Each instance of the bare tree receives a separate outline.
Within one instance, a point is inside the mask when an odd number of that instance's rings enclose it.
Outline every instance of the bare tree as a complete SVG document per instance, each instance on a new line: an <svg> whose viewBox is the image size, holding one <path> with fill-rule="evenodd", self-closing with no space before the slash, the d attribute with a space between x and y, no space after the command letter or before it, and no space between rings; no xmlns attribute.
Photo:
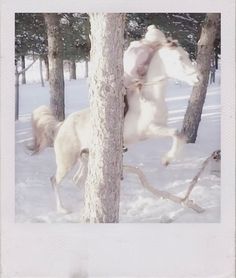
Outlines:
<svg viewBox="0 0 236 278"><path fill-rule="evenodd" d="M120 182L122 170L122 152L123 130L123 99L124 95L123 76L123 63L124 17L122 14L113 14L95 13L90 15L91 27L91 50L90 85L91 128L91 139L92 143L89 152L89 165L88 176L85 187L85 204L84 221L92 223L113 223L119 221Z"/></svg>
<svg viewBox="0 0 236 278"><path fill-rule="evenodd" d="M185 116L183 125L182 129L182 133L186 136L188 143L193 143L196 141L199 124L201 120L202 109L204 104L206 95L209 78L210 69L211 65L211 58L213 53L214 43L219 22L220 14L216 13L208 13L202 28L200 39L198 42L197 65L202 78L199 83L194 87L190 98Z"/></svg>
<svg viewBox="0 0 236 278"><path fill-rule="evenodd" d="M64 120L65 116L64 107L64 82L63 65L62 44L60 28L60 19L58 14L54 13L45 13L44 16L46 24L48 40L48 48L49 70L50 97L50 106L53 113L56 118L60 121Z"/></svg>

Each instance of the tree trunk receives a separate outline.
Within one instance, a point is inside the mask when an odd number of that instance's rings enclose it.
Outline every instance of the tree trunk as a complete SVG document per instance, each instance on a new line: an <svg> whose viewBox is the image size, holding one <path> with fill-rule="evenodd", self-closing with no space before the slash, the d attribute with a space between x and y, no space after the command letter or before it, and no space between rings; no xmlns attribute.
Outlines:
<svg viewBox="0 0 236 278"><path fill-rule="evenodd" d="M26 74L24 70L25 68L25 56L23 55L21 55L21 65L22 71L24 71L22 74L22 78L21 81L22 79L22 84L26 84Z"/></svg>
<svg viewBox="0 0 236 278"><path fill-rule="evenodd" d="M91 131L91 139L92 143L89 152L88 176L85 187L85 203L84 218L85 222L96 223L114 223L119 221L120 182L122 170L122 153L123 131L123 100L124 96L123 75L123 62L124 22L124 16L121 14L110 14L96 13L90 15L91 27L91 60L90 83Z"/></svg>
<svg viewBox="0 0 236 278"><path fill-rule="evenodd" d="M56 118L60 121L64 120L65 116L64 109L64 81L63 66L62 43L60 31L60 27L59 16L56 14L50 14L46 13L48 14L44 14L47 29L48 41L48 46L49 68L49 74L50 96L50 106L53 113Z"/></svg>
<svg viewBox="0 0 236 278"><path fill-rule="evenodd" d="M36 61L37 60L32 60L34 61L25 68L20 71L18 71L18 66L17 59L15 59L15 120L18 120L19 118L19 83L20 75L25 73Z"/></svg>
<svg viewBox="0 0 236 278"><path fill-rule="evenodd" d="M86 59L85 64L85 78L89 77L88 76L88 70L89 72L88 66L88 62Z"/></svg>
<svg viewBox="0 0 236 278"><path fill-rule="evenodd" d="M48 56L46 55L44 55L43 58L45 66L46 72L45 80L48 81L49 81L49 65Z"/></svg>
<svg viewBox="0 0 236 278"><path fill-rule="evenodd" d="M40 68L40 78L42 87L44 87L44 83L43 72L42 62L43 60L41 56L39 60L40 64L38 65L40 65L39 70Z"/></svg>
<svg viewBox="0 0 236 278"><path fill-rule="evenodd" d="M19 118L19 75L17 71L17 67L16 65L15 74L15 120L18 120Z"/></svg>
<svg viewBox="0 0 236 278"><path fill-rule="evenodd" d="M74 59L71 59L69 62L69 79L72 80L76 80L76 64Z"/></svg>
<svg viewBox="0 0 236 278"><path fill-rule="evenodd" d="M215 67L217 71L218 69L218 54L216 50L215 52Z"/></svg>
<svg viewBox="0 0 236 278"><path fill-rule="evenodd" d="M206 95L209 78L211 63L212 52L217 29L217 26L219 22L220 14L214 13L208 13L206 17L198 44L197 63L198 70L201 76L200 82L194 87L190 98L185 116L183 125L182 132L187 138L187 143L195 143L197 136L198 127L201 120L202 109L204 104Z"/></svg>

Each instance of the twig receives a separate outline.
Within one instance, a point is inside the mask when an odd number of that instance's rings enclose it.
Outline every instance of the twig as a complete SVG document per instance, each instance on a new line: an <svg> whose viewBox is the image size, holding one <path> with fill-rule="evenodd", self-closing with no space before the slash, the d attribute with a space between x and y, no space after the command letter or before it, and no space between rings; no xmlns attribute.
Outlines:
<svg viewBox="0 0 236 278"><path fill-rule="evenodd" d="M148 181L146 177L142 171L137 167L136 167L129 165L124 165L123 168L126 172L132 173L137 175L139 178L141 183L146 189L159 198L169 199L170 200L176 203L182 204L194 210L199 213L201 213L205 210L196 204L191 200L184 200L181 198L170 193L165 191L161 191L151 186Z"/></svg>

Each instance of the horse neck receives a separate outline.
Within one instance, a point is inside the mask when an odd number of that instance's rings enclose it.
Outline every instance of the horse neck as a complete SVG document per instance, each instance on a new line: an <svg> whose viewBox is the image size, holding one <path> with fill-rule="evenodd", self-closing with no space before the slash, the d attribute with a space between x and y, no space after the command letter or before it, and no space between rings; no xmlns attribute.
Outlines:
<svg viewBox="0 0 236 278"><path fill-rule="evenodd" d="M165 101L165 94L167 82L167 77L164 68L164 66L157 50L153 56L150 63L146 76L144 80L144 84L140 93L138 87L133 90L127 91L127 97L129 108L133 109L138 110L140 106L140 102L144 100L150 102L160 103Z"/></svg>
<svg viewBox="0 0 236 278"><path fill-rule="evenodd" d="M159 54L160 49L157 49L152 58L149 65L147 73L145 78L145 82L147 83L151 83L156 81L158 84L158 81L168 78L166 73L165 68L160 55Z"/></svg>
<svg viewBox="0 0 236 278"><path fill-rule="evenodd" d="M151 61L145 78L144 85L142 89L142 97L145 98L150 101L157 101L164 100L167 82L167 77L164 66L159 54L158 49L153 56Z"/></svg>

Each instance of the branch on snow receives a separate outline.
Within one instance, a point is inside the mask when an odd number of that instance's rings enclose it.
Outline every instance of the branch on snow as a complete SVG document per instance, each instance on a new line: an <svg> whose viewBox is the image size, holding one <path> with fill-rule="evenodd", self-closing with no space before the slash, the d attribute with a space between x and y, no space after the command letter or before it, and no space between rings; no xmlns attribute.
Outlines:
<svg viewBox="0 0 236 278"><path fill-rule="evenodd" d="M184 200L181 198L170 193L165 191L161 191L157 189L150 185L146 177L142 171L142 170L137 167L136 167L129 165L124 165L123 168L127 173L131 173L136 174L139 178L141 183L146 189L159 198L162 198L170 200L176 203L178 203L190 208L194 210L199 213L205 212L204 211L204 209L199 206L193 202L194 201L188 199Z"/></svg>
<svg viewBox="0 0 236 278"><path fill-rule="evenodd" d="M183 199L183 201L184 201L188 200L190 195L198 180L200 176L201 175L208 164L212 159L218 161L221 159L221 152L222 151L219 150L215 151L203 162L201 167L197 174L195 176L192 180L185 196Z"/></svg>
<svg viewBox="0 0 236 278"><path fill-rule="evenodd" d="M143 187L159 198L162 198L170 200L176 203L178 203L192 209L199 213L205 212L204 211L204 209L189 199L190 195L198 181L199 178L208 164L212 159L218 162L221 158L221 152L222 151L219 150L215 151L203 162L201 167L197 174L194 177L190 183L190 184L184 198L179 197L172 194L168 192L159 190L150 185L145 175L141 169L140 168L129 165L124 165L123 168L127 173L132 173L137 175Z"/></svg>

